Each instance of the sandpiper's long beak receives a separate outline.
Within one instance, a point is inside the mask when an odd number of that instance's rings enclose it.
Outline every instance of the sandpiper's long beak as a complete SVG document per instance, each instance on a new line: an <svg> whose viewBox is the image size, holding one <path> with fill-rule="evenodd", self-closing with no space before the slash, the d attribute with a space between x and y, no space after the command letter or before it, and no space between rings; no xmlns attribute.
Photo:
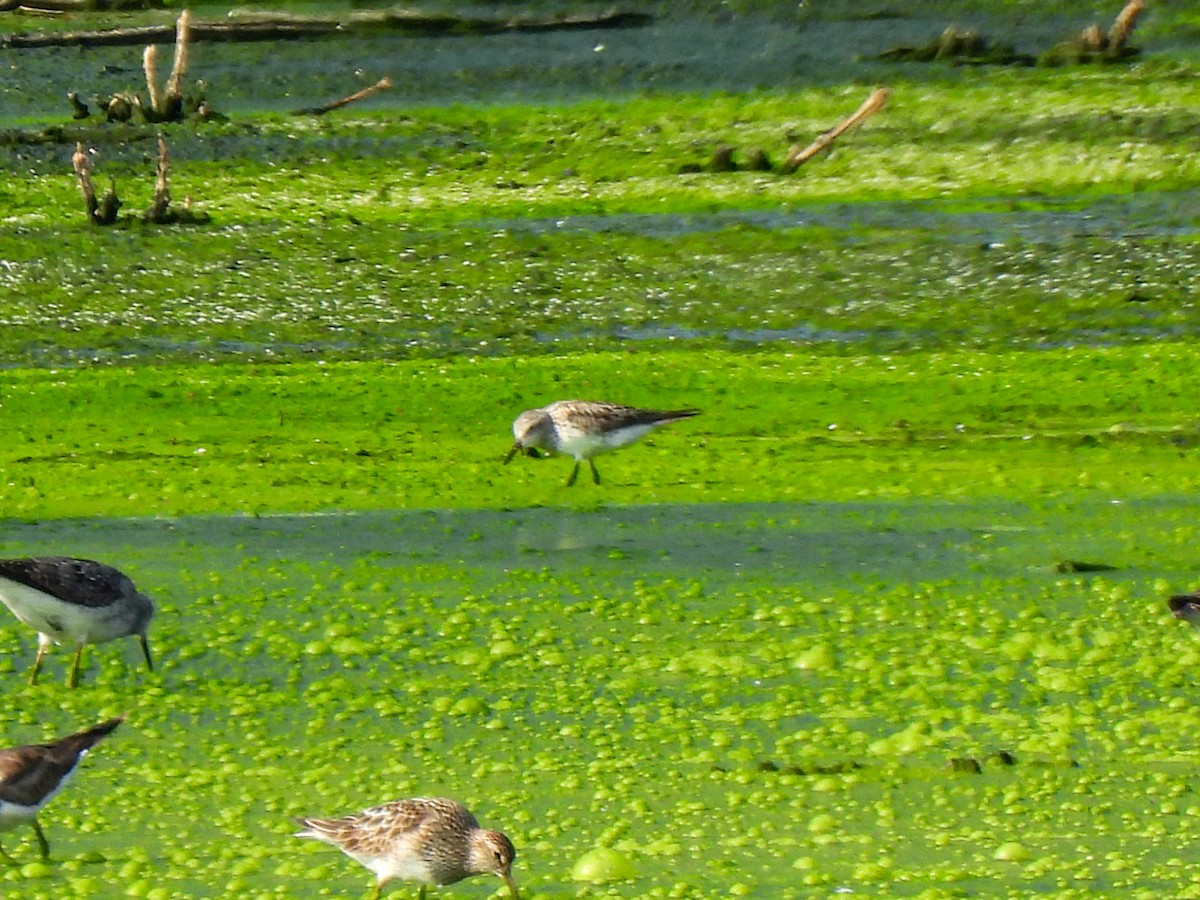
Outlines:
<svg viewBox="0 0 1200 900"><path fill-rule="evenodd" d="M517 441L510 449L505 456L503 460L503 464L508 464L513 457L520 451L522 450L522 445Z"/></svg>
<svg viewBox="0 0 1200 900"><path fill-rule="evenodd" d="M140 644L149 670L154 672L154 668L146 634L141 634L139 637Z"/></svg>
<svg viewBox="0 0 1200 900"><path fill-rule="evenodd" d="M518 890L514 880L510 872L503 872L502 877L509 888L513 898L513 900L520 900Z"/></svg>

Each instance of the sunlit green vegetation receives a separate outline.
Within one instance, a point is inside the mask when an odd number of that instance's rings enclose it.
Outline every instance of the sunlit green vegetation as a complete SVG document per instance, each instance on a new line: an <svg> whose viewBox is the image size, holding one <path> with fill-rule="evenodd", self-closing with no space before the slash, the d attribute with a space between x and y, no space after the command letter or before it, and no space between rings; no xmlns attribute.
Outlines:
<svg viewBox="0 0 1200 900"><path fill-rule="evenodd" d="M586 37L586 58L526 56L412 70L396 92L318 120L285 113L372 81L393 44L200 47L193 66L230 122L167 126L173 195L212 215L210 226L152 229L133 220L150 201L154 130L70 123L64 90L138 88L138 54L128 49L12 54L0 98L0 350L2 555L62 553L100 558L125 568L160 605L151 631L161 670L148 674L130 641L91 649L82 687L65 691L61 649L36 688L25 684L36 638L4 613L0 620L5 745L42 740L126 710L131 716L41 816L55 854L42 865L28 829L0 836L19 864L0 868L5 900L361 897L371 875L333 850L291 839L293 815L348 813L398 796L451 794L514 838L525 899L830 896L1200 897L1187 851L1199 837L1193 684L1200 646L1161 600L1195 580L1198 415L1196 407L1198 61L1170 47L1130 66L1061 70L887 66L859 58L853 23L877 21L869 4L783 6L741 0L692 8L735 48L741 26L795 34L832 22L845 30L814 72L801 51L712 88L677 46L650 58L623 57L620 35ZM704 411L598 463L605 484L565 487L567 460L502 459L518 411L570 396ZM700 171L719 143L780 158L848 114L877 82L894 90L885 111L797 173ZM94 150L99 184L114 176L131 220L109 230L88 226L69 166L76 137ZM963 14L1046 16L1042 37L1076 26L1076 9L1029 2L970 2ZM1138 38L1168 43L1196 27L1188 10L1150 10ZM503 887L477 878L438 895L488 897ZM935 28L940 3L911 10ZM62 126L59 143L21 141Z"/></svg>

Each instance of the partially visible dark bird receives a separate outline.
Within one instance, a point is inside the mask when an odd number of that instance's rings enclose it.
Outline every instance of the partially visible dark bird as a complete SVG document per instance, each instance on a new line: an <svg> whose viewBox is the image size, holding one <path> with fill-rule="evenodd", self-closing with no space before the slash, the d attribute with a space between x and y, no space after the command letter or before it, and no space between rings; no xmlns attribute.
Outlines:
<svg viewBox="0 0 1200 900"><path fill-rule="evenodd" d="M45 744L36 744L0 750L0 832L11 830L24 823L30 823L35 833L43 860L49 856L49 845L37 819L38 813L64 786L78 763L93 746L109 734L126 718L122 715L82 731ZM11 860L1 847L0 855Z"/></svg>
<svg viewBox="0 0 1200 900"><path fill-rule="evenodd" d="M36 683L45 651L51 644L66 641L77 645L68 681L70 687L77 687L84 645L104 643L128 635L138 635L148 667L154 669L148 645L147 629L154 610L152 602L137 590L130 579L116 568L93 560L64 557L37 557L32 558L0 559L0 599L18 619L39 632L39 646L30 678L30 684Z"/></svg>
<svg viewBox="0 0 1200 900"><path fill-rule="evenodd" d="M1174 595L1168 599L1168 605L1174 617L1185 620L1194 626L1200 629L1200 590L1189 593Z"/></svg>

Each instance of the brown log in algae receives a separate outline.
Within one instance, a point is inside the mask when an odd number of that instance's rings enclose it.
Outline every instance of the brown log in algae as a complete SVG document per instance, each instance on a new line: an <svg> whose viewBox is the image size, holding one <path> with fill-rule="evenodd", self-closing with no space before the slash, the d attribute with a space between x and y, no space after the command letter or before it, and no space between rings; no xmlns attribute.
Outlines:
<svg viewBox="0 0 1200 900"><path fill-rule="evenodd" d="M881 88L875 90L854 113L830 131L824 133L802 150L796 145L790 150L781 167L785 173L791 173L818 153L832 145L835 140L844 133L861 124L881 109L884 105L890 93L889 88Z"/></svg>
<svg viewBox="0 0 1200 900"><path fill-rule="evenodd" d="M384 77L374 84L343 98L321 106L292 110L291 115L321 115L363 99L379 91L392 87L393 81L388 77Z"/></svg>

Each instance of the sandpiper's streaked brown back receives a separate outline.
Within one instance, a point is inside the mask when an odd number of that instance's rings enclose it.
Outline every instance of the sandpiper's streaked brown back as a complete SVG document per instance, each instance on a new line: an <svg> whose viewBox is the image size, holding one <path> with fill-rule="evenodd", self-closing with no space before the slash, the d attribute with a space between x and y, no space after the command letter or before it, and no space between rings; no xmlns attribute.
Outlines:
<svg viewBox="0 0 1200 900"><path fill-rule="evenodd" d="M82 731L47 743L22 746L0 750L0 831L9 830L27 822L33 826L43 859L49 855L48 843L36 817L38 813L63 787L84 755L126 719L123 714Z"/></svg>
<svg viewBox="0 0 1200 900"><path fill-rule="evenodd" d="M507 464L519 450L535 456L539 448L573 457L576 461L566 486L574 484L582 461L588 461L595 484L600 484L600 477L593 460L594 456L621 448L635 442L657 427L700 414L696 409L665 410L647 409L597 401L565 400L522 412L513 423L514 444L503 460Z"/></svg>
<svg viewBox="0 0 1200 900"><path fill-rule="evenodd" d="M75 644L76 648L68 681L71 687L77 686L83 649L88 644L97 644L132 635L138 636L147 666L154 670L148 644L147 631L154 609L152 602L138 591L128 576L112 566L89 559L55 556L29 558L0 559L0 599L20 621L34 628L39 633L39 646L30 678L31 683L36 683L45 652L51 644L63 641Z"/></svg>
<svg viewBox="0 0 1200 900"><path fill-rule="evenodd" d="M424 898L426 885L448 885L474 875L493 874L503 878L515 899L520 897L510 871L516 852L510 840L502 833L481 828L474 815L461 804L447 798L415 798L391 802L340 818L305 817L298 820L304 829L295 836L317 839L333 845L375 873L377 882L371 898L378 898L384 885L394 880L420 883L420 897Z"/></svg>

